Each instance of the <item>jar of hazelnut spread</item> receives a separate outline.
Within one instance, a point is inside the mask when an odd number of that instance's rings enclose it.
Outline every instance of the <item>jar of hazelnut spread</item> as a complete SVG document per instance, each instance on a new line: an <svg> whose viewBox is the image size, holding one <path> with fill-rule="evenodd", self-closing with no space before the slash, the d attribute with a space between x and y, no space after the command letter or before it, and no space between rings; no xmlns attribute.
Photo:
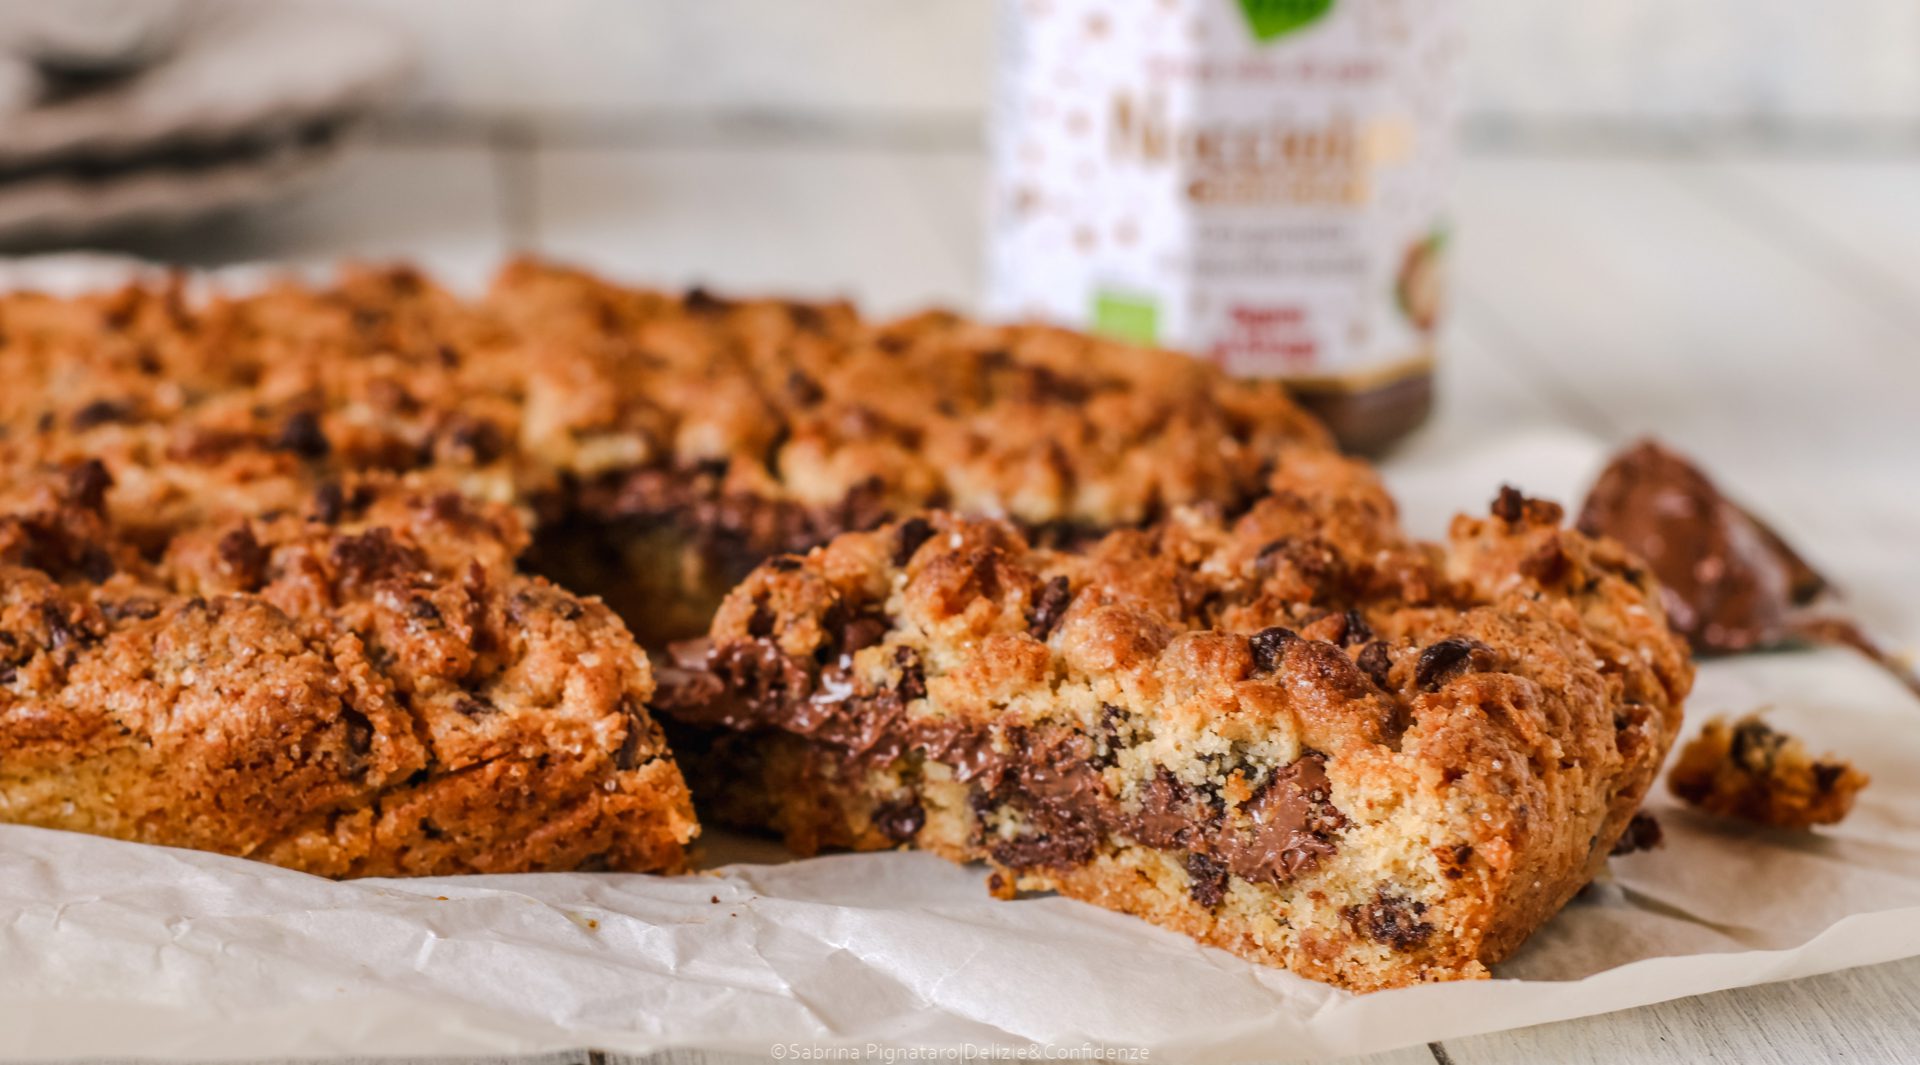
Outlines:
<svg viewBox="0 0 1920 1065"><path fill-rule="evenodd" d="M1458 0L1005 0L993 150L987 307L996 316L1051 320L1134 341L1183 349L1243 376L1283 378L1351 450L1379 451L1418 425L1431 409L1435 338L1444 303L1445 218L1455 74L1459 50Z"/></svg>

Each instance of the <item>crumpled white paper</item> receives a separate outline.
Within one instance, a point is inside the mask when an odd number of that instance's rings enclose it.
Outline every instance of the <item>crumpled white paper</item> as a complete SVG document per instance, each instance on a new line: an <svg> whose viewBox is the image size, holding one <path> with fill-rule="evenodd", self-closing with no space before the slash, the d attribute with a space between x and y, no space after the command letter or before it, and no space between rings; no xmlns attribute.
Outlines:
<svg viewBox="0 0 1920 1065"><path fill-rule="evenodd" d="M1875 780L1845 824L1807 836L1722 823L1677 807L1661 787L1649 801L1668 831L1664 849L1625 857L1487 980L1356 996L1249 963L1129 918L1056 897L993 901L979 872L916 853L845 855L786 863L769 844L710 838L709 854L740 859L702 875L668 878L615 874L530 875L336 883L246 861L0 825L0 1057L112 1056L226 1058L509 1053L588 1047L636 1052L684 1045L765 1054L775 1043L1074 1049L1084 1044L1150 1049L1152 1059L1199 1063L1352 1054L1566 1018L1920 954L1920 706L1898 685L1847 651L1747 657L1705 665L1689 708L1690 731L1709 714L1769 707L1772 722L1857 761ZM1481 509L1503 480L1548 498L1575 499L1601 459L1594 444L1567 435L1536 435L1402 461L1388 471L1412 529L1436 535L1454 508Z"/></svg>

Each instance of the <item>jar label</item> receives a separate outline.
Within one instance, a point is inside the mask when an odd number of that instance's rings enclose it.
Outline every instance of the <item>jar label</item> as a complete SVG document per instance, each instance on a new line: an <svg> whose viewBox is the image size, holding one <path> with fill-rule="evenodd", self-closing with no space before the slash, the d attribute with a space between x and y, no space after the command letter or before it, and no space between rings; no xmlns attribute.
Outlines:
<svg viewBox="0 0 1920 1065"><path fill-rule="evenodd" d="M1458 42L1456 0L1172 0L1116 5L1094 0L1007 0L992 153L988 306L995 315L1047 320L1203 354L1237 374L1332 382L1425 364L1442 315L1447 234L1444 216Z"/></svg>

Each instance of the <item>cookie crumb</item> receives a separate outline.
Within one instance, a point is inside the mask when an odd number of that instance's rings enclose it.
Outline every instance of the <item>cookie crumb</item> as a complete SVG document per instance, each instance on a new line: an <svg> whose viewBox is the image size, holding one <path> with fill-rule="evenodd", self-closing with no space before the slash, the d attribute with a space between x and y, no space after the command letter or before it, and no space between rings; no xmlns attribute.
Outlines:
<svg viewBox="0 0 1920 1065"><path fill-rule="evenodd" d="M1777 828L1802 830L1839 823L1852 809L1856 796L1871 781L1868 775L1831 754L1815 759L1800 739L1771 728L1755 713L1732 723L1724 716L1711 719L1696 738L1685 746L1668 778L1670 790L1679 798L1706 811Z"/></svg>

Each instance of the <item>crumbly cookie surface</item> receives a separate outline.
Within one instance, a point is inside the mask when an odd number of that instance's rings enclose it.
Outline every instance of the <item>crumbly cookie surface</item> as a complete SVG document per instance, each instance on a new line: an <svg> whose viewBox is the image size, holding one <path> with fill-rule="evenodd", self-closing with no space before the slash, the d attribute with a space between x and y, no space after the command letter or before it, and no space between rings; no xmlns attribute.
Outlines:
<svg viewBox="0 0 1920 1065"><path fill-rule="evenodd" d="M485 296L460 299L410 269L350 269L327 285L285 280L246 296L201 292L184 279L72 299L18 292L0 298L0 497L10 615L0 634L0 742L27 744L1 771L15 791L0 816L261 856L333 874L669 863L693 830L685 799L642 709L651 682L631 640L603 607L561 589L602 595L647 643L703 630L722 592L760 560L931 502L1015 518L1037 534L1063 540L1203 500L1243 509L1282 451L1325 449L1325 434L1275 387L1232 384L1194 361L1042 329L985 327L942 314L875 324L838 305L662 294L614 286L573 271L526 262L509 265ZM115 718L121 688L140 689L144 717ZM180 674L154 690L141 678L164 661ZM622 818L661 834L619 839ZM188 729L167 708L199 699ZM110 615L129 596L153 617ZM48 628L54 614L88 619L81 629ZM302 694L275 712L282 683ZM555 826L532 830L543 803ZM164 758L195 770L161 775Z"/></svg>
<svg viewBox="0 0 1920 1065"><path fill-rule="evenodd" d="M1777 828L1800 830L1839 823L1850 813L1859 792L1871 782L1869 776L1844 760L1831 755L1816 758L1799 738L1772 729L1756 714L1733 721L1721 716L1709 720L1699 735L1685 745L1668 776L1669 788L1677 797L1708 812Z"/></svg>
<svg viewBox="0 0 1920 1065"><path fill-rule="evenodd" d="M1324 432L1272 383L1233 382L1196 360L1033 326L992 327L937 312L883 324L862 320L846 305L666 294L612 285L579 272L524 261L507 266L484 297L460 300L407 269L349 271L331 286L282 283L250 296L196 298L181 283L69 300L23 293L0 298L0 377L17 384L0 397L0 468L101 459L116 478L115 518L155 540L218 512L298 506L319 476L341 471L434 472L475 497L522 505L535 519L535 559L564 579L638 591L612 600L648 641L700 632L721 594L768 554L804 548L927 505L1011 519L1042 538L1069 539L1151 519L1178 505L1205 503L1241 510L1260 493L1280 453L1329 446Z"/></svg>
<svg viewBox="0 0 1920 1065"><path fill-rule="evenodd" d="M596 868L678 870L696 828L685 784L645 706L654 686L647 659L607 608L514 570L525 535L511 509L471 500L434 482L378 476L336 482L297 509L233 515L180 531L152 558L108 517L112 477L97 461L13 482L11 505L0 511L0 819L252 857L332 877Z"/></svg>
<svg viewBox="0 0 1920 1065"><path fill-rule="evenodd" d="M1406 541L1389 500L1366 467L1326 453L1302 453L1280 461L1270 497L1232 520L1190 509L1075 551L1035 548L1009 524L928 514L764 565L726 600L706 645L663 681L665 712L718 733L688 747L695 773L730 773L732 794L710 812L773 824L797 847L918 845L960 859L992 862L1001 889L1052 889L1139 915L1264 962L1360 990L1483 974L1590 879L1630 821L1676 731L1692 672L1685 648L1666 625L1651 581L1622 550L1560 527L1558 508L1504 491L1490 517L1457 519L1447 548Z"/></svg>

